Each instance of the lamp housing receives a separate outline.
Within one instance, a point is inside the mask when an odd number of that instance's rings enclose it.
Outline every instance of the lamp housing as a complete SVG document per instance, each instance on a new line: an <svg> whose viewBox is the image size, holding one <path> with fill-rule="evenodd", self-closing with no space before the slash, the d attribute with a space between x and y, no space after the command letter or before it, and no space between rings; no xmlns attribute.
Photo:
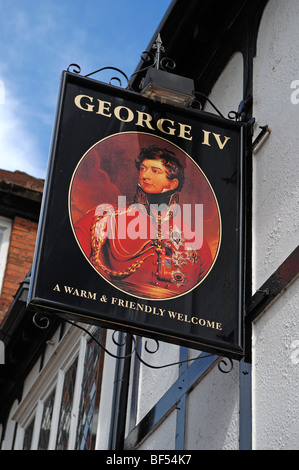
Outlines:
<svg viewBox="0 0 299 470"><path fill-rule="evenodd" d="M192 79L173 74L156 68L149 68L143 82L141 94L144 96L160 102L178 106L186 107L190 105L194 99L194 83Z"/></svg>

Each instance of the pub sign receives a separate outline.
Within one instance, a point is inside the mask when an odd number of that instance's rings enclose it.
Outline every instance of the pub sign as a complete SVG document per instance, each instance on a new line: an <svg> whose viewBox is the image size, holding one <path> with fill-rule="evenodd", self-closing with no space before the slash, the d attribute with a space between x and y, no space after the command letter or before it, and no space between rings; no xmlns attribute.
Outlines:
<svg viewBox="0 0 299 470"><path fill-rule="evenodd" d="M206 112L159 103L133 92L68 72L63 72L52 145L45 187L28 302L30 308L60 315L68 319L120 330L234 358L243 357L243 154L243 125Z"/></svg>

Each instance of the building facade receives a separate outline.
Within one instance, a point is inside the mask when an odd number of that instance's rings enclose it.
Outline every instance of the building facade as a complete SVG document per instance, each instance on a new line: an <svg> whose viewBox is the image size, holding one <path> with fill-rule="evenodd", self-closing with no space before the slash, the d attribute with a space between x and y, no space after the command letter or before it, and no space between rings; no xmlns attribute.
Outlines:
<svg viewBox="0 0 299 470"><path fill-rule="evenodd" d="M168 54L177 64L176 73L193 79L204 110L213 113L220 111L226 118L246 121L250 130L246 143L246 188L247 192L245 282L246 309L245 314L245 356L240 363L177 346L100 328L96 326L63 321L54 315L46 318L38 312L26 312L30 263L20 246L20 237L25 235L29 259L39 211L35 205L33 217L19 200L10 200L11 211L7 211L7 188L1 187L2 198L0 226L3 233L1 257L4 261L1 302L2 318L0 337L5 349L5 364L0 366L1 379L0 401L1 449L194 450L294 450L299 448L299 402L298 393L299 365L298 268L299 264L298 235L298 166L299 83L298 34L299 6L297 0L240 1L191 1L175 0L171 5L148 47L150 52L159 31ZM23 270L18 270L17 284L10 284L16 254ZM133 86L137 89L143 72L135 75ZM135 70L142 70L142 61Z"/></svg>

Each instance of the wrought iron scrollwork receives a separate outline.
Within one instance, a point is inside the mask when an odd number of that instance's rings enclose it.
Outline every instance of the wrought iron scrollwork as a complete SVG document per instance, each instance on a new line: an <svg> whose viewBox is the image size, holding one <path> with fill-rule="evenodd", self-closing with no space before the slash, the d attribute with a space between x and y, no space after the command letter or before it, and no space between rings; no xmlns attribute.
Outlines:
<svg viewBox="0 0 299 470"><path fill-rule="evenodd" d="M201 354L196 357L180 361L159 365L153 365L146 361L142 356L142 351L139 351L139 339L128 333L127 335L131 340L132 346L131 350L128 354L119 356L119 355L113 353L100 343L98 339L86 328L81 325L76 323L73 321L64 319L64 321L80 329L90 336L102 350L110 356L116 359L129 359L134 353L140 362L147 367L154 369L161 369L190 362L216 355L212 354ZM32 320L36 327L43 329L49 328L50 320L43 312L36 312L33 317ZM153 338L149 339L145 339L143 346L144 348L144 352L150 354L154 354L158 352L160 346L158 341ZM232 359L222 358L218 364L218 369L224 373L229 373L233 367ZM126 345L126 337L122 342L116 338L117 331L112 332L112 341L117 347ZM152 341L153 347L150 347L149 341Z"/></svg>
<svg viewBox="0 0 299 470"><path fill-rule="evenodd" d="M105 70L112 70L116 71L122 75L127 80L127 84L129 83L129 79L125 73L120 69L115 67L110 66L106 66L99 69L84 76L87 77L88 77L97 73L101 72ZM109 84L111 84L112 80L117 80L119 83L121 87L122 85L122 84L121 80L117 77L111 77Z"/></svg>
<svg viewBox="0 0 299 470"><path fill-rule="evenodd" d="M144 72L151 68L160 69L167 72L174 70L176 66L176 64L174 60L168 57L162 57L162 54L166 52L163 46L160 34L159 33L155 42L152 47L156 52L154 53L148 51L144 51L141 55L141 58L144 63L148 63L148 65L140 69L132 74L131 78ZM142 88L142 81L140 85Z"/></svg>
<svg viewBox="0 0 299 470"><path fill-rule="evenodd" d="M103 67L85 75L85 77L89 77L97 73L99 73L105 70L111 70L115 71L123 76L126 80L128 86L129 80L129 79L127 75L120 69L112 66L105 66L107 67ZM80 74L81 70L81 67L77 64L73 63L68 66L67 71L73 73ZM120 78L116 76L114 76L110 78L109 84L112 84L112 81L115 80L118 82L119 86L122 86L122 82Z"/></svg>
<svg viewBox="0 0 299 470"><path fill-rule="evenodd" d="M169 72L173 71L176 67L175 61L171 58L164 56L165 52L165 49L162 43L161 37L159 33L155 42L151 48L156 52L146 51L142 52L141 59L144 63L145 66L140 68L129 77L120 69L112 66L103 67L83 76L88 77L106 70L113 70L124 77L127 83L125 88L132 90L132 84L134 77L145 72L150 68L154 68ZM225 117L212 101L207 96L200 92L194 91L194 99L190 106L194 109L203 110L203 105L201 100L207 101L217 113L217 114L223 118ZM238 112L232 111L228 114L228 118L238 120L241 118L241 114L244 107L249 101L248 99L243 101L239 108ZM77 64L73 63L68 66L67 70L73 73L80 74L82 68ZM116 76L110 78L109 85L114 80L118 81L119 86L123 86L120 78ZM138 87L141 89L143 85L144 78L142 78Z"/></svg>
<svg viewBox="0 0 299 470"><path fill-rule="evenodd" d="M47 329L50 323L50 319L41 312L36 312L33 317L32 320L35 326L39 328L40 329Z"/></svg>
<svg viewBox="0 0 299 470"><path fill-rule="evenodd" d="M196 108L196 107L200 109L201 110L203 109L202 102L201 104L200 98L204 98L204 100L208 102L219 115L220 116L223 118L225 118L225 117L221 112L208 97L204 94L200 92L195 91L194 94L195 95L195 99L192 103L192 107Z"/></svg>
<svg viewBox="0 0 299 470"><path fill-rule="evenodd" d="M238 111L230 111L228 114L228 118L232 120L238 121L247 122L247 114L252 104L253 100L252 95L248 95L245 99L240 102L238 109ZM252 119L249 120L252 121Z"/></svg>
<svg viewBox="0 0 299 470"><path fill-rule="evenodd" d="M218 364L218 369L223 373L228 373L232 371L233 367L233 361L230 359L226 358L222 358Z"/></svg>
<svg viewBox="0 0 299 470"><path fill-rule="evenodd" d="M77 64L73 63L68 66L67 71L74 73L75 73L79 74L81 71L81 67ZM71 69L72 67L72 71Z"/></svg>

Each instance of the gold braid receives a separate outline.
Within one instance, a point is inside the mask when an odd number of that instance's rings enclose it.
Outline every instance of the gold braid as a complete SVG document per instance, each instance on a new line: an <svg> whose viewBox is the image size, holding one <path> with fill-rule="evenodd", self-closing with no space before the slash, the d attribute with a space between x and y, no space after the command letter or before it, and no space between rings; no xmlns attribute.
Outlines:
<svg viewBox="0 0 299 470"><path fill-rule="evenodd" d="M134 273L138 268L140 268L143 263L148 257L153 256L153 253L146 256L141 260L135 262L126 270L122 271L118 271L112 270L103 264L100 258L101 250L102 247L105 242L105 239L101 238L96 234L97 224L99 221L103 222L103 215L94 217L94 222L91 228L91 238L92 252L91 261L96 268L101 269L106 273L114 277L121 278L127 277ZM106 226L107 228L107 221Z"/></svg>

